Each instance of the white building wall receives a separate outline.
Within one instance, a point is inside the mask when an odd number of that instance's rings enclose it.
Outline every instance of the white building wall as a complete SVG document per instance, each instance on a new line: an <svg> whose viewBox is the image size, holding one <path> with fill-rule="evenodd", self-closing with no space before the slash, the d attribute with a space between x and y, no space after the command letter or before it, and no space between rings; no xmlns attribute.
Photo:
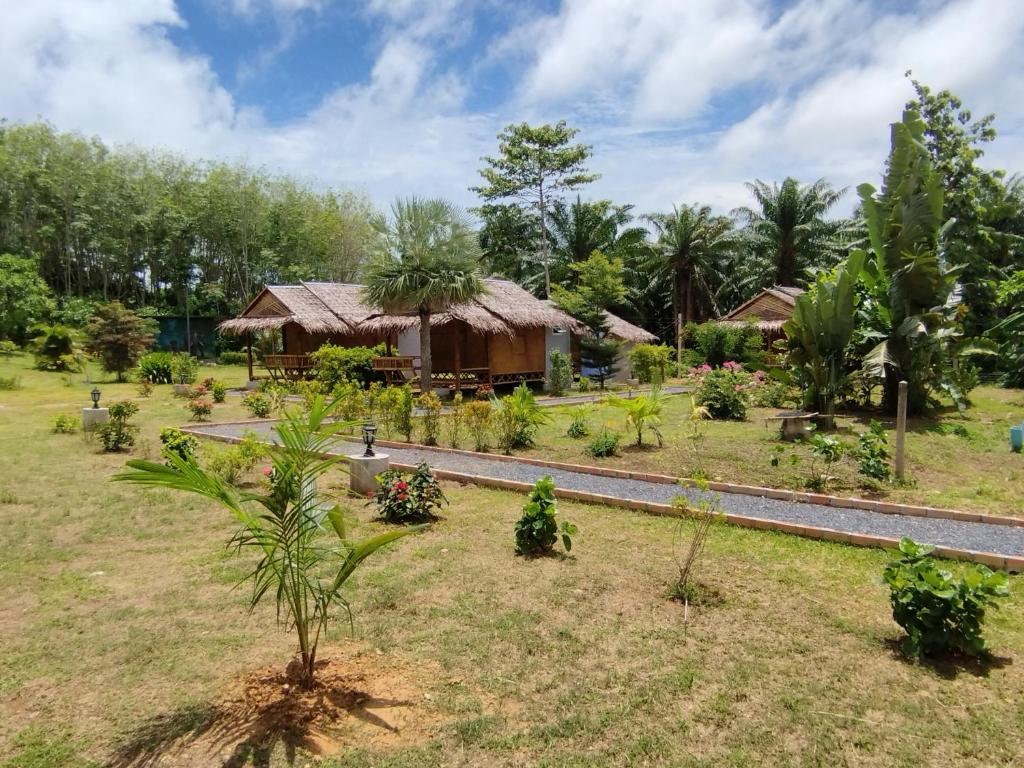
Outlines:
<svg viewBox="0 0 1024 768"><path fill-rule="evenodd" d="M548 391L548 386L547 382L550 378L551 370L551 362L550 358L552 351L556 350L570 355L570 334L567 330L559 329L545 328L545 381L544 390Z"/></svg>

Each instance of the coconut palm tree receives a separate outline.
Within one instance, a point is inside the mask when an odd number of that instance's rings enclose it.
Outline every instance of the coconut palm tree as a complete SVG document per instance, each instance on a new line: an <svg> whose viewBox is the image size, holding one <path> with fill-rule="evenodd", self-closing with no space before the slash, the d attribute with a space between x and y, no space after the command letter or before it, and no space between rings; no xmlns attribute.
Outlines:
<svg viewBox="0 0 1024 768"><path fill-rule="evenodd" d="M561 201L555 201L549 216L548 233L551 244L551 251L562 277L570 277L569 264L585 262L595 250L624 259L632 252L645 247L647 232L643 227L628 227L633 218L630 212L632 205L617 206L606 200L583 202L578 195L576 201L568 205Z"/></svg>
<svg viewBox="0 0 1024 768"><path fill-rule="evenodd" d="M671 280L674 319L682 315L686 322L695 320L710 305L714 311L713 298L716 287L721 281L720 270L737 243L731 219L713 214L710 207L693 204L674 208L671 214L655 214L647 217L658 235L649 267L654 279L667 274Z"/></svg>
<svg viewBox="0 0 1024 768"><path fill-rule="evenodd" d="M834 190L824 178L807 185L800 185L796 179L788 177L780 184L768 184L759 180L746 184L758 204L753 208L743 206L733 213L746 223L756 243L772 261L775 267L774 282L779 285L793 285L799 268L809 266L819 261L822 251L828 250L834 226L823 217L839 200L846 189Z"/></svg>
<svg viewBox="0 0 1024 768"><path fill-rule="evenodd" d="M468 301L485 291L478 267L480 253L477 235L464 211L451 203L441 199L398 199L392 206L390 217L379 217L373 224L380 234L383 253L368 268L363 296L367 303L379 306L389 313L416 313L420 327L421 391L425 393L431 390L432 361L430 320L432 314L443 311L450 306Z"/></svg>

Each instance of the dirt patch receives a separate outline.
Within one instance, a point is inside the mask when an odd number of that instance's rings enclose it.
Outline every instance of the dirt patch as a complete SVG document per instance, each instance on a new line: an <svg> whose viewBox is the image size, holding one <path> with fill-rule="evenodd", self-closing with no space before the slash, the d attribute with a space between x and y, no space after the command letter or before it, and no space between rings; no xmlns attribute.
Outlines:
<svg viewBox="0 0 1024 768"><path fill-rule="evenodd" d="M437 678L436 671L400 662L384 654L362 650L343 657L339 654L318 662L315 687L307 689L299 685L298 663L293 661L287 668L267 667L233 682L220 700L211 706L189 707L151 720L131 735L130 741L119 749L111 766L147 766L242 765L251 760L260 765L275 752L290 756L299 748L315 755L330 756L349 746L376 749L423 743L436 733L443 717L429 706L431 697L419 681Z"/></svg>

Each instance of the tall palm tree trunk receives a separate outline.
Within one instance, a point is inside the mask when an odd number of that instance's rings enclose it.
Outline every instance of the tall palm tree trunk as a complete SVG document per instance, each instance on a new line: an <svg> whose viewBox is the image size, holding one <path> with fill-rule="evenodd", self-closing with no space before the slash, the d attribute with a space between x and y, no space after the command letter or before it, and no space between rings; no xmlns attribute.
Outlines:
<svg viewBox="0 0 1024 768"><path fill-rule="evenodd" d="M432 364L430 314L430 310L422 307L419 310L420 332L420 346L421 368L420 378L421 392L426 394L432 390Z"/></svg>
<svg viewBox="0 0 1024 768"><path fill-rule="evenodd" d="M777 285L786 286L790 286L794 285L796 268L795 261L795 244L788 240L784 240L779 247L776 281Z"/></svg>

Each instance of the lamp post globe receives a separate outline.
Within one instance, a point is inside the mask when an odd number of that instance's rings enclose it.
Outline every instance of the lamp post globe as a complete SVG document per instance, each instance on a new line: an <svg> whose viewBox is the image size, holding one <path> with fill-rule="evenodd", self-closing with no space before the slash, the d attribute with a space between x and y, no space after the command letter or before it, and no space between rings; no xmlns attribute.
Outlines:
<svg viewBox="0 0 1024 768"><path fill-rule="evenodd" d="M362 433L364 444L366 445L366 449L363 455L365 457L373 457L375 454L372 447L374 443L377 428L374 423L368 422L362 426Z"/></svg>
<svg viewBox="0 0 1024 768"><path fill-rule="evenodd" d="M98 387L94 387L91 392L91 398L93 405L94 409L98 408L98 405L100 398L101 393Z"/></svg>

